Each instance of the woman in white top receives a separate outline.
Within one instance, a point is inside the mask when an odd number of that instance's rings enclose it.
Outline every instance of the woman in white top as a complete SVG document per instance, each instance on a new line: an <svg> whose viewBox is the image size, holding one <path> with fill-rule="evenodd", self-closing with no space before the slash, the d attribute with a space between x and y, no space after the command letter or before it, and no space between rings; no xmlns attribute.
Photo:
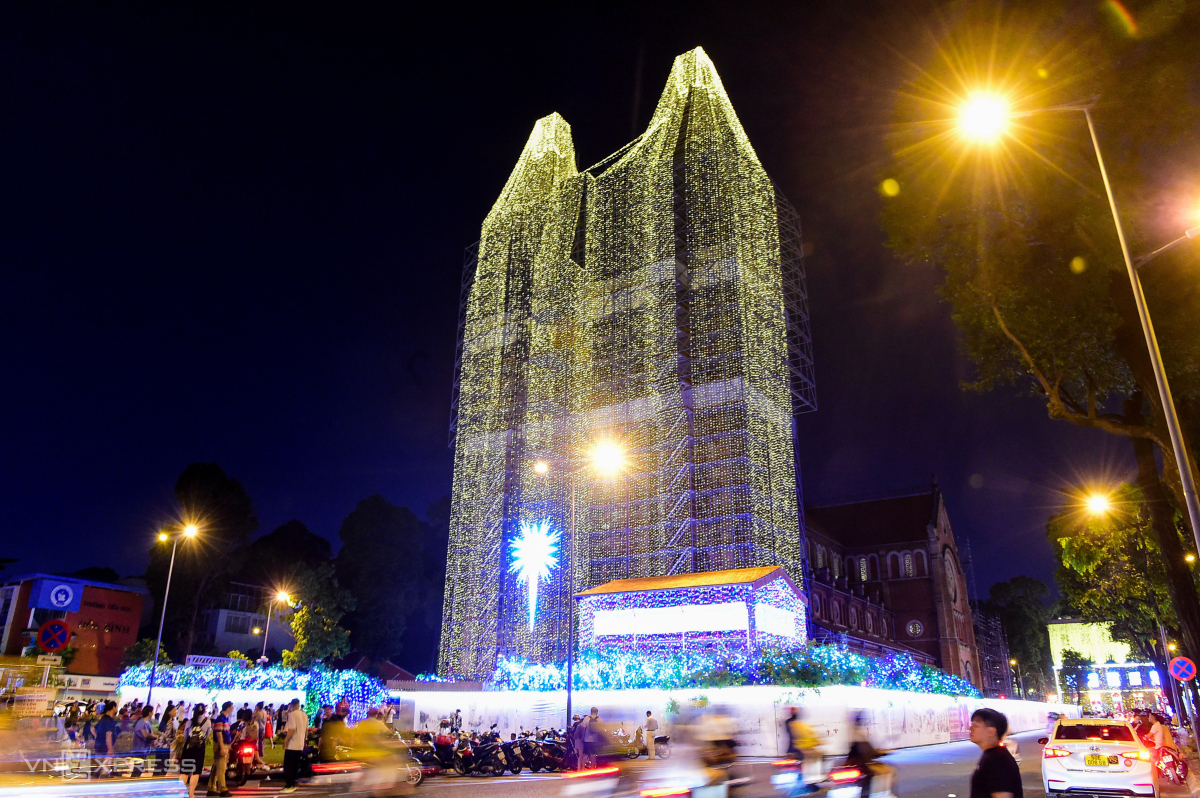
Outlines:
<svg viewBox="0 0 1200 798"><path fill-rule="evenodd" d="M1174 747L1174 741L1170 729L1166 724L1163 717L1155 712L1150 715L1153 722L1150 731L1150 736L1153 741L1156 748L1161 749L1165 747Z"/></svg>

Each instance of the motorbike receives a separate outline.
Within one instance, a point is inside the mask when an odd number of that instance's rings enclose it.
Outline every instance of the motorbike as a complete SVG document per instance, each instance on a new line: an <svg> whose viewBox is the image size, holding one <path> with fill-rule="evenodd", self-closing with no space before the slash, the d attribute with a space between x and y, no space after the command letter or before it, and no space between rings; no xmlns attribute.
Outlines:
<svg viewBox="0 0 1200 798"><path fill-rule="evenodd" d="M453 768L458 775L479 774L502 775L508 767L507 759L498 740L488 741L463 733L459 738L452 764Z"/></svg>
<svg viewBox="0 0 1200 798"><path fill-rule="evenodd" d="M509 771L515 775L519 775L526 763L521 747L520 741L515 739L507 741L501 741L498 735L492 732L497 741L501 742L501 749L504 753Z"/></svg>
<svg viewBox="0 0 1200 798"><path fill-rule="evenodd" d="M522 758L531 772L563 770L565 750L552 736L538 730L531 731L523 730L521 735L518 739Z"/></svg>
<svg viewBox="0 0 1200 798"><path fill-rule="evenodd" d="M251 740L238 740L233 747L227 768L226 783L241 787L245 785L249 777L255 770L255 759L257 755L257 741Z"/></svg>
<svg viewBox="0 0 1200 798"><path fill-rule="evenodd" d="M622 728L618 737L621 747L625 752L625 756L630 759L636 759L642 755L648 754L648 750L643 737L643 729L639 727L632 738L625 735ZM656 735L654 738L656 759L666 759L671 757L671 750L670 735Z"/></svg>
<svg viewBox="0 0 1200 798"><path fill-rule="evenodd" d="M425 766L436 766L443 770L453 769L454 758L458 742L457 738L449 734L438 732L421 731L416 733L416 737L423 745L413 747L412 752L415 758Z"/></svg>

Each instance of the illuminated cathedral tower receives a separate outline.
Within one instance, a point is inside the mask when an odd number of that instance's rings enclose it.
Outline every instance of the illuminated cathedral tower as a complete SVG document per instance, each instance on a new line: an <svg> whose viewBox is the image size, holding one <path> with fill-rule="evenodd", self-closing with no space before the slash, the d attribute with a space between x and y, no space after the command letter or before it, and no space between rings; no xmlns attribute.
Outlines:
<svg viewBox="0 0 1200 798"><path fill-rule="evenodd" d="M439 672L464 677L490 676L498 655L550 662L565 659L574 593L616 579L779 564L802 586L803 555L794 454L794 413L816 408L796 215L765 173L706 54L698 48L677 58L646 132L597 165L578 171L568 122L555 113L538 121L502 193L484 222L476 260L468 260L455 399L453 497ZM626 468L615 478L600 477L583 464L586 452L600 440L616 441L627 450ZM570 538L573 483L576 534Z"/></svg>

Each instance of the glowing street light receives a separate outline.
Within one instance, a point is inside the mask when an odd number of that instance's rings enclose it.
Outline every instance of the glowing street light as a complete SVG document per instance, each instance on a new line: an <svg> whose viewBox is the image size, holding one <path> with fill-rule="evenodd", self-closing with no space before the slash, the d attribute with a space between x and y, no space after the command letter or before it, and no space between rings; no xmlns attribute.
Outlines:
<svg viewBox="0 0 1200 798"><path fill-rule="evenodd" d="M594 445L586 458L568 466L567 472L570 476L570 498L569 541L567 550L568 592L570 599L568 614L568 633L566 687L566 726L570 726L572 714L574 635L575 626L574 569L576 531L575 527L577 478L580 471L591 465L597 474L603 477L612 477L625 470L627 463L626 451L621 445L610 440L600 440ZM540 565L544 560L548 547L554 546L554 555L560 541L556 535L552 541L547 537L530 538L528 545L521 542L526 539L525 524L522 524L522 537L514 545L514 569L520 573L526 566L530 569L524 578L530 590L530 622L532 627L536 598L536 585L535 572L541 574ZM539 459L531 467L537 475L546 475L550 470L550 463ZM529 545L528 554L523 554L524 549L517 546ZM537 534L549 536L548 530ZM526 560L529 565L523 565L521 560Z"/></svg>
<svg viewBox="0 0 1200 798"><path fill-rule="evenodd" d="M1145 339L1177 467L1193 536L1200 547L1200 506L1175 406L1138 272L1139 268L1154 257L1188 240L1200 237L1200 226L1191 228L1174 241L1140 258L1132 258L1119 216L1089 104L1067 104L1014 113L1005 100L994 95L981 93L971 96L961 109L958 128L966 137L985 142L995 142L1006 130L1009 119L1045 112L1078 112L1084 115L1132 290L1141 328Z"/></svg>
<svg viewBox="0 0 1200 798"><path fill-rule="evenodd" d="M1112 508L1112 504L1111 499L1108 495L1099 493L1092 493L1085 498L1085 505L1089 513L1094 516L1102 516L1108 514Z"/></svg>
<svg viewBox="0 0 1200 798"><path fill-rule="evenodd" d="M1187 553L1184 558L1186 562L1191 563L1195 562L1196 558L1196 555L1192 553Z"/></svg>
<svg viewBox="0 0 1200 798"><path fill-rule="evenodd" d="M972 140L988 143L996 141L1006 132L1011 115L1008 103L999 97L991 94L978 94L971 97L961 110L959 120L959 128L963 135Z"/></svg>
<svg viewBox="0 0 1200 798"><path fill-rule="evenodd" d="M189 522L183 529L180 535L174 537L167 579L164 594L153 664L148 686L146 705L150 706L156 674L167 603L173 572L173 567L178 544L181 538L193 539L199 531L197 525ZM157 537L159 541L164 543L172 537L165 529L160 531Z"/></svg>
<svg viewBox="0 0 1200 798"><path fill-rule="evenodd" d="M266 652L273 606L275 602L291 605L291 598L288 592L281 590L280 589L272 599L268 600L267 611L266 631L263 635L263 649L260 661L264 666L267 660L266 656ZM259 633L256 627L255 634Z"/></svg>

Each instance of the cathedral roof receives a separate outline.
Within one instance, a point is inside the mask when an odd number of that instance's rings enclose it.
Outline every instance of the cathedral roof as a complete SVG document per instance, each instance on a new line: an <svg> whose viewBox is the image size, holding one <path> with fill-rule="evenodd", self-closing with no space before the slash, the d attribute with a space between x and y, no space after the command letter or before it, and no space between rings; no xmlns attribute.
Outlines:
<svg viewBox="0 0 1200 798"><path fill-rule="evenodd" d="M936 487L927 493L805 509L805 523L816 531L849 548L923 541L928 538L928 525L936 523L940 493Z"/></svg>

